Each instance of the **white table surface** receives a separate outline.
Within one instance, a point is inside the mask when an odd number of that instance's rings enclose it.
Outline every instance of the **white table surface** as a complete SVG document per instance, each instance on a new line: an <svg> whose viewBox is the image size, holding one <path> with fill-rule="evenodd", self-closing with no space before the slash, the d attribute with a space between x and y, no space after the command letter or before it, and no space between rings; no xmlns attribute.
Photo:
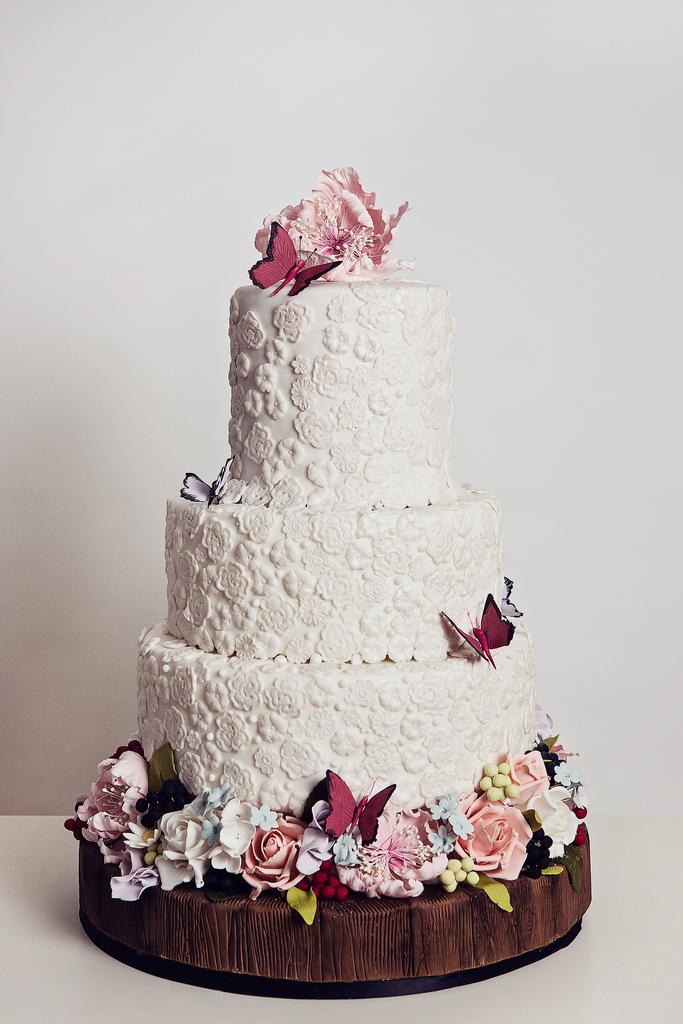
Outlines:
<svg viewBox="0 0 683 1024"><path fill-rule="evenodd" d="M415 996L355 1002L278 1000L216 992L159 979L134 970L106 956L85 937L77 918L77 845L63 828L61 817L0 817L0 1020L5 1024L50 1024L90 1022L100 1024L202 1022L227 1019L244 1024L263 1021L345 1023L362 1017L397 1024L422 1018L452 1022L526 1024L680 1021L683 998L683 862L683 819L591 818L593 900L581 933L572 945L543 961L497 978L460 988Z"/></svg>

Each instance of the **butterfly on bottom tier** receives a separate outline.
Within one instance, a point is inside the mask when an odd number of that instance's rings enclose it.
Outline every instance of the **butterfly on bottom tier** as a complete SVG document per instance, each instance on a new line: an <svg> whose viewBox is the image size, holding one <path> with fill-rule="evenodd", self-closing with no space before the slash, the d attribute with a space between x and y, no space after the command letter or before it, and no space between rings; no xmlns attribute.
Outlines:
<svg viewBox="0 0 683 1024"><path fill-rule="evenodd" d="M180 492L181 497L194 502L206 502L208 506L220 501L225 491L229 476L229 472L233 457L229 456L215 480L209 485L195 474L190 472L185 474Z"/></svg>
<svg viewBox="0 0 683 1024"><path fill-rule="evenodd" d="M504 617L498 607L492 594L488 594L485 603L479 626L472 624L472 632L468 633L460 628L445 612L441 612L442 621L450 638L455 639L453 633L471 647L476 653L480 657L487 661L495 670L496 666L491 651L510 645L516 627Z"/></svg>
<svg viewBox="0 0 683 1024"><path fill-rule="evenodd" d="M368 844L373 842L377 834L379 819L396 786L392 785L372 796L366 795L357 803L348 785L333 771L327 770L328 802L331 808L325 824L325 831L334 838L338 838L346 832L351 833L357 825L363 843Z"/></svg>
<svg viewBox="0 0 683 1024"><path fill-rule="evenodd" d="M338 260L334 261L320 262L320 257L315 251L307 254L305 258L296 249L287 231L277 222L273 220L265 258L258 261L249 269L249 276L253 284L262 289L274 287L273 295L277 294L288 285L291 284L288 294L295 297L313 281L339 266L342 261Z"/></svg>

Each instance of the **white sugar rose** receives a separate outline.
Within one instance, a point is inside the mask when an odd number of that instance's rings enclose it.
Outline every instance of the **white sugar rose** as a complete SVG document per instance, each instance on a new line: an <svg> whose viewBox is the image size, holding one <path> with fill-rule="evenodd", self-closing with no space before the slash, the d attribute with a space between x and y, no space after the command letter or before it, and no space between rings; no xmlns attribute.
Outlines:
<svg viewBox="0 0 683 1024"><path fill-rule="evenodd" d="M241 864L241 858L248 847L255 832L255 827L251 822L251 816L254 809L251 805L232 798L226 805L221 814L221 827L218 839L218 845L213 848L210 853L211 866L216 869L223 869L231 873L239 872Z"/></svg>
<svg viewBox="0 0 683 1024"><path fill-rule="evenodd" d="M545 834L551 837L553 844L549 851L549 857L554 858L561 857L564 853L564 848L573 842L578 828L578 820L566 802L571 799L571 795L564 787L556 786L532 798L528 804L528 809L535 811L540 819Z"/></svg>
<svg viewBox="0 0 683 1024"><path fill-rule="evenodd" d="M160 825L162 836L162 854L156 859L155 864L159 871L162 889L168 891L183 883L193 881L198 888L203 886L203 877L208 867L209 841L202 837L203 823L201 818L184 810L178 810L163 815Z"/></svg>

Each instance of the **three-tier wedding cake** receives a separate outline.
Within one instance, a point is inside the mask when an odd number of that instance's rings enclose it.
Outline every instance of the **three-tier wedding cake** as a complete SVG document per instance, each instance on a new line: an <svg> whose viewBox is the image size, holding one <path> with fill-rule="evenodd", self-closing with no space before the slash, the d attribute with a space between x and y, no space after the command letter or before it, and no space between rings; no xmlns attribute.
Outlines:
<svg viewBox="0 0 683 1024"><path fill-rule="evenodd" d="M238 975L298 983L357 984L452 983L465 972L568 942L590 898L581 775L535 704L533 647L503 575L500 504L494 495L457 484L453 466L454 324L450 294L442 288L395 278L411 265L389 256L393 233L408 204L389 216L350 168L323 173L311 197L265 221L255 240L261 257L230 301L230 458L211 486L187 473L180 497L168 501L166 519L167 616L140 637L138 671L138 738L100 764L97 780L67 825L82 841L81 895L83 924L105 949L148 969L154 958L218 976L202 982L232 988ZM521 932L498 952L459 945L450 932L457 929L502 928L515 896L530 909L553 888L558 908L554 927ZM403 946L366 913L372 897L385 897L391 918L410 905L422 909L424 934L412 924ZM121 918L147 889L145 929ZM189 931L174 947L161 938L166 914ZM301 962L283 949L293 936L310 947ZM199 934L208 927L219 948L208 956ZM103 870L115 897L102 909ZM340 961L331 969L325 960L334 949ZM444 937L438 953L428 930Z"/></svg>

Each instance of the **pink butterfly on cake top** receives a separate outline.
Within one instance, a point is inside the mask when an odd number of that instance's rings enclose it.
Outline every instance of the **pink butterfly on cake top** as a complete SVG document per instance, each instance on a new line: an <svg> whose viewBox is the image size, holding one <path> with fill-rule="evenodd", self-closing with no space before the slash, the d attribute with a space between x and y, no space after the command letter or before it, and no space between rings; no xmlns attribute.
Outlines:
<svg viewBox="0 0 683 1024"><path fill-rule="evenodd" d="M273 221L265 258L259 261L250 268L249 276L253 284L263 289L275 286L272 295L276 295L290 284L288 295L295 296L315 280L338 267L341 261L321 261L316 251L302 254L301 250L297 251L290 237L277 221Z"/></svg>
<svg viewBox="0 0 683 1024"><path fill-rule="evenodd" d="M255 246L267 261L273 236L273 223L277 222L294 246L294 254L300 249L316 255L318 265L324 259L332 261L324 274L326 280L335 281L384 279L400 270L413 268L414 261L390 258L389 253L395 228L409 207L407 202L402 203L393 215L377 205L376 193L365 191L356 170L348 167L322 172L310 197L303 199L295 206L287 206L276 216L268 216L255 238Z"/></svg>

